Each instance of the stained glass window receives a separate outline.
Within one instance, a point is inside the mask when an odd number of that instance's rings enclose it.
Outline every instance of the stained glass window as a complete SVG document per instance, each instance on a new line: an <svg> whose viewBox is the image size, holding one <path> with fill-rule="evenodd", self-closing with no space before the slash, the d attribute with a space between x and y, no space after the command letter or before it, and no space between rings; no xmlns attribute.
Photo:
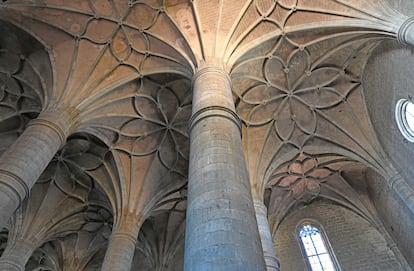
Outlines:
<svg viewBox="0 0 414 271"><path fill-rule="evenodd" d="M330 251L329 251L323 236L320 229L313 225L309 223L305 223L300 227L299 236L303 246L304 254L306 255L308 262L311 271L338 271L332 259Z"/></svg>

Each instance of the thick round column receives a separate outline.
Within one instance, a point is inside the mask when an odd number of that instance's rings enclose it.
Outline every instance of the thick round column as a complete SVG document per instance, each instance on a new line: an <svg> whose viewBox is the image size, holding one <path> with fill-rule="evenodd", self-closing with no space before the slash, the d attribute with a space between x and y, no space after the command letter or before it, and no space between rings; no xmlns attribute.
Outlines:
<svg viewBox="0 0 414 271"><path fill-rule="evenodd" d="M224 70L211 67L200 69L194 78L193 93L193 114L190 124L190 153L188 191L184 271L213 271L226 270L261 271L266 270L255 215L246 166L242 147L240 122L235 112L232 96L230 80Z"/></svg>
<svg viewBox="0 0 414 271"><path fill-rule="evenodd" d="M264 257L266 265L267 271L280 271L280 264L275 254L272 238L269 225L267 218L267 208L262 202L258 200L254 200L254 205L256 213L256 217L262 245Z"/></svg>
<svg viewBox="0 0 414 271"><path fill-rule="evenodd" d="M121 221L122 224L114 229L110 239L103 263L100 271L111 271L115 270L120 271L130 271L135 251L135 247L137 242L137 239L141 223L134 219L130 219L126 218L124 219L130 221Z"/></svg>
<svg viewBox="0 0 414 271"><path fill-rule="evenodd" d="M0 229L4 226L10 217L20 204L26 197L34 184L60 147L65 143L68 132L70 120L69 115L64 112L59 111L55 112L48 112L40 114L38 118L31 121L26 129L13 145L0 157Z"/></svg>
<svg viewBox="0 0 414 271"><path fill-rule="evenodd" d="M32 254L35 249L35 246L23 240L18 240L11 245L12 246L7 246L0 260L0 270L5 271L25 271L25 266Z"/></svg>
<svg viewBox="0 0 414 271"><path fill-rule="evenodd" d="M414 17L411 17L407 19L401 25L397 34L397 38L398 40L401 44L414 46Z"/></svg>

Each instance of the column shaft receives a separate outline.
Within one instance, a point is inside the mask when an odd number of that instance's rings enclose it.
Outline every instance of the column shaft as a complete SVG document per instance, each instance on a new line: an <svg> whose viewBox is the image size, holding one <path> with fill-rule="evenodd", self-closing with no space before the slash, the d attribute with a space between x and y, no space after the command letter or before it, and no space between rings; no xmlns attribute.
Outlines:
<svg viewBox="0 0 414 271"><path fill-rule="evenodd" d="M410 211L414 214L414 190L400 174L396 174L391 178L388 181L389 184L394 191L400 198L405 204Z"/></svg>
<svg viewBox="0 0 414 271"><path fill-rule="evenodd" d="M31 256L35 248L35 246L23 240L18 240L11 245L8 245L3 253L2 257L0 259L0 270L5 271L25 271L25 266L27 262Z"/></svg>
<svg viewBox="0 0 414 271"><path fill-rule="evenodd" d="M215 271L224 270L241 271L266 270L261 246L242 146L241 137L240 122L235 112L229 77L220 69L209 67L200 70L195 77L193 93L193 113L190 130L190 145L189 182L184 267L184 271Z"/></svg>
<svg viewBox="0 0 414 271"><path fill-rule="evenodd" d="M102 266L100 271L111 271L115 270L120 271L130 271L131 269L133 259L138 235L141 223L131 219L132 220L126 222L122 221L122 225L118 226L112 233Z"/></svg>
<svg viewBox="0 0 414 271"><path fill-rule="evenodd" d="M280 271L280 263L276 257L269 225L267 218L267 208L262 202L258 200L254 200L254 205L256 213L256 217L262 245L267 271Z"/></svg>
<svg viewBox="0 0 414 271"><path fill-rule="evenodd" d="M43 113L36 119L30 122L29 125L23 133L17 140L0 158L0 228L2 228L27 195L32 187L58 150L64 143L68 134L69 118L64 112L50 112Z"/></svg>

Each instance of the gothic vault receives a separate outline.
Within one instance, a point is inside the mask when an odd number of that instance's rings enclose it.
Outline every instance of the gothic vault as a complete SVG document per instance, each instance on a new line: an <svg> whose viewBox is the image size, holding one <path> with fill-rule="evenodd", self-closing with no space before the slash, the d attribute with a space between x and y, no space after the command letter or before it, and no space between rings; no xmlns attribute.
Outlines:
<svg viewBox="0 0 414 271"><path fill-rule="evenodd" d="M299 221L315 221L324 228L341 270L410 270L414 263L414 167L414 146L399 134L393 115L396 100L413 96L414 43L414 3L408 0L136 0L2 0L0 7L0 270L52 270L56 271L93 270L219 271L310 270L296 235Z"/></svg>

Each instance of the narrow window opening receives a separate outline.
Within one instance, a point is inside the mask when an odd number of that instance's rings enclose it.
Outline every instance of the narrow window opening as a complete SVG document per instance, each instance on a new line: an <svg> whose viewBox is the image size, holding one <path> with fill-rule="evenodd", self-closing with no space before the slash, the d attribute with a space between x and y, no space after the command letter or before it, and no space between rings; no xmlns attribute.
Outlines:
<svg viewBox="0 0 414 271"><path fill-rule="evenodd" d="M340 269L335 259L333 252L328 243L326 237L320 228L309 222L306 222L301 224L298 235L299 235L302 250L305 257L307 259L308 269L312 271L339 271Z"/></svg>
<svg viewBox="0 0 414 271"><path fill-rule="evenodd" d="M397 124L398 127L401 133L404 137L404 138L410 142L414 142L414 103L407 99L400 99L397 103L395 109L395 116Z"/></svg>

